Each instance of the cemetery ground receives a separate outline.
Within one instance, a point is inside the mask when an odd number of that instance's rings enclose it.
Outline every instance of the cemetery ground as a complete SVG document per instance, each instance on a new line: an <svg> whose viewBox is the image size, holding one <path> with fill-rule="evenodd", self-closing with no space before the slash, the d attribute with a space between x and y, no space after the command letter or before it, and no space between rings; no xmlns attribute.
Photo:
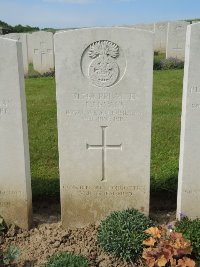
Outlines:
<svg viewBox="0 0 200 267"><path fill-rule="evenodd" d="M2 242L4 248L10 244L15 244L20 248L21 254L16 266L42 266L45 262L48 256L59 251L69 251L84 255L90 260L91 266L107 267L108 266L131 266L133 265L121 262L109 256L97 247L95 239L98 225L91 225L83 229L71 230L63 230L60 223L59 184L58 152L57 141L55 85L55 81L53 77L42 77L38 78L26 78L26 85L27 109L28 115L29 135L33 197L34 227L31 231L22 231L12 226L7 235L7 239ZM167 223L175 219L178 165L182 93L183 70L168 70L164 71L154 71L153 111L152 132L151 177L151 210L150 214L151 218L161 223Z"/></svg>

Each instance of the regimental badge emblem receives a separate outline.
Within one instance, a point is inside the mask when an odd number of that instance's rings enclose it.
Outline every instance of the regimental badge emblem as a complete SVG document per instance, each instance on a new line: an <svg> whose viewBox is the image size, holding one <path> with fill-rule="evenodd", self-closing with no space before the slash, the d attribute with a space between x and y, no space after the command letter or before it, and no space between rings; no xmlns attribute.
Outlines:
<svg viewBox="0 0 200 267"><path fill-rule="evenodd" d="M119 46L116 44L110 41L98 41L91 44L88 50L88 55L92 60L91 64L89 65L88 74L88 75L91 80L93 84L99 87L107 87L111 86L115 83L116 83L119 77L119 67L116 59L119 57Z"/></svg>

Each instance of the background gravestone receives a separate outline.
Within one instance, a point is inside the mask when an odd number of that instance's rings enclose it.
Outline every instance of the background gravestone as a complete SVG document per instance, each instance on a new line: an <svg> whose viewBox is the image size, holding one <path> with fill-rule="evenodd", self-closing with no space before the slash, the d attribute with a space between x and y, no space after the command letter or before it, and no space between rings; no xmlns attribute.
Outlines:
<svg viewBox="0 0 200 267"><path fill-rule="evenodd" d="M154 32L154 24L153 23L151 24L136 24L131 26L131 27L143 30L151 31Z"/></svg>
<svg viewBox="0 0 200 267"><path fill-rule="evenodd" d="M161 52L166 53L167 37L167 31L168 23L166 22L158 22L160 23L155 23L154 27L155 37L154 50L157 51Z"/></svg>
<svg viewBox="0 0 200 267"><path fill-rule="evenodd" d="M167 39L166 58L174 57L175 58L181 59L183 60L185 56L185 51L186 35L187 27L190 23L188 22L182 21L178 21L176 22L172 22L168 23Z"/></svg>
<svg viewBox="0 0 200 267"><path fill-rule="evenodd" d="M28 51L28 62L29 64L33 64L33 52L32 41L33 43L32 38L32 34L30 33L28 33L27 36Z"/></svg>
<svg viewBox="0 0 200 267"><path fill-rule="evenodd" d="M54 52L53 37L53 33L49 32L41 31L37 32L33 32L31 37L32 43L32 49L33 55L32 53L33 59L33 66L35 70L42 74L50 71L54 70L55 65L54 60Z"/></svg>
<svg viewBox="0 0 200 267"><path fill-rule="evenodd" d="M3 36L3 37L19 41L22 43L23 62L24 70L24 74L25 76L28 75L28 49L27 34L25 33L10 33Z"/></svg>
<svg viewBox="0 0 200 267"><path fill-rule="evenodd" d="M89 223L97 221L105 217L113 210L122 210L128 208L135 208L148 215L149 210L150 160L151 128L152 91L153 49L153 33L145 31L126 28L103 28L74 30L56 34L55 39L56 72L58 121L59 149L62 221L64 226L83 226Z"/></svg>
<svg viewBox="0 0 200 267"><path fill-rule="evenodd" d="M0 38L0 215L9 223L14 223L23 228L29 228L31 221L31 184L29 160L28 136L27 129L26 108L24 82L23 73L22 50L21 43L16 41L2 38Z"/></svg>
<svg viewBox="0 0 200 267"><path fill-rule="evenodd" d="M191 218L200 217L200 210L199 206L200 200L200 151L200 77L199 73L200 67L200 23L190 25L188 27L186 49L184 84L182 108L181 144L180 149L179 177L178 188L178 193L177 214L179 218L180 212Z"/></svg>

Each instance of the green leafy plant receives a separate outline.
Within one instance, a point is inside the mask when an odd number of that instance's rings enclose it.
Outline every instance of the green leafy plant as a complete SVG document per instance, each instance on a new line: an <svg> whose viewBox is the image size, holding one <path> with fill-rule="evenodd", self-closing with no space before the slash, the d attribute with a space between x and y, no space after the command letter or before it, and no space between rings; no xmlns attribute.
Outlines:
<svg viewBox="0 0 200 267"><path fill-rule="evenodd" d="M18 258L20 254L20 253L19 249L15 246L10 246L4 254L3 251L0 250L0 267L1 265L5 266L8 265Z"/></svg>
<svg viewBox="0 0 200 267"><path fill-rule="evenodd" d="M165 59L165 57L166 57L164 53L160 53L157 51L155 51L154 54L154 70L161 70L161 63L160 65L161 60Z"/></svg>
<svg viewBox="0 0 200 267"><path fill-rule="evenodd" d="M148 235L144 233L144 230L151 226L153 226L153 222L148 218L144 215L138 211L134 209L127 209L127 210L115 212L111 213L106 219L102 221L98 230L97 239L98 244L107 252L111 253L115 256L127 261L136 261L139 257L142 251L143 246L142 244L144 239L146 239Z"/></svg>
<svg viewBox="0 0 200 267"><path fill-rule="evenodd" d="M49 258L47 263L46 266L47 267L89 267L87 260L82 256L78 255L76 255L69 253L65 252L61 252L56 254L55 254Z"/></svg>
<svg viewBox="0 0 200 267"><path fill-rule="evenodd" d="M179 69L183 69L184 67L184 61L179 59L175 57L171 57L167 59L166 58L162 58L162 55L159 56L159 53L157 56L155 53L154 60L154 70L162 70Z"/></svg>
<svg viewBox="0 0 200 267"><path fill-rule="evenodd" d="M154 59L154 63L153 68L155 70L161 70L161 63L159 62L161 62L160 58L155 57Z"/></svg>
<svg viewBox="0 0 200 267"><path fill-rule="evenodd" d="M165 70L174 69L183 69L184 67L184 61L174 57L172 57L167 59L161 60L160 65L161 63L161 69Z"/></svg>
<svg viewBox="0 0 200 267"><path fill-rule="evenodd" d="M181 220L176 223L175 227L176 231L183 233L183 235L186 239L190 240L193 248L193 253L195 257L199 260L200 260L200 219L191 220L187 217L183 217Z"/></svg>
<svg viewBox="0 0 200 267"><path fill-rule="evenodd" d="M192 249L191 242L185 239L181 233L178 233L172 230L168 231L166 227L160 226L158 227L152 227L146 230L145 233L151 235L148 239L143 241L143 244L149 248L144 248L142 257L145 259L147 267L169 267L167 266L176 267L194 267L196 262L187 256L191 255Z"/></svg>

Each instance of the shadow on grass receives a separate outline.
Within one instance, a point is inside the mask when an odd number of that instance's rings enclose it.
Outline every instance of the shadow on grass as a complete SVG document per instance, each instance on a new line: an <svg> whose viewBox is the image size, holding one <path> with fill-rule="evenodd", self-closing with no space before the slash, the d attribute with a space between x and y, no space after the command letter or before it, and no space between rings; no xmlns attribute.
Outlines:
<svg viewBox="0 0 200 267"><path fill-rule="evenodd" d="M166 178L164 179L157 180L153 178L155 177L151 177L151 193L163 191L174 193L178 192L177 191L178 183L178 177L176 176L172 176L168 177L164 177Z"/></svg>
<svg viewBox="0 0 200 267"><path fill-rule="evenodd" d="M32 181L32 189L33 201L41 199L42 200L54 199L58 201L60 200L60 188L59 179L57 178L34 178L33 176Z"/></svg>
<svg viewBox="0 0 200 267"><path fill-rule="evenodd" d="M168 211L172 211L176 210L177 204L177 188L178 178L173 176L174 177L169 177L164 180L165 181L160 180L156 182L154 182L152 188L151 186L150 199L150 210L156 212L154 211L160 210L160 211L164 210Z"/></svg>

